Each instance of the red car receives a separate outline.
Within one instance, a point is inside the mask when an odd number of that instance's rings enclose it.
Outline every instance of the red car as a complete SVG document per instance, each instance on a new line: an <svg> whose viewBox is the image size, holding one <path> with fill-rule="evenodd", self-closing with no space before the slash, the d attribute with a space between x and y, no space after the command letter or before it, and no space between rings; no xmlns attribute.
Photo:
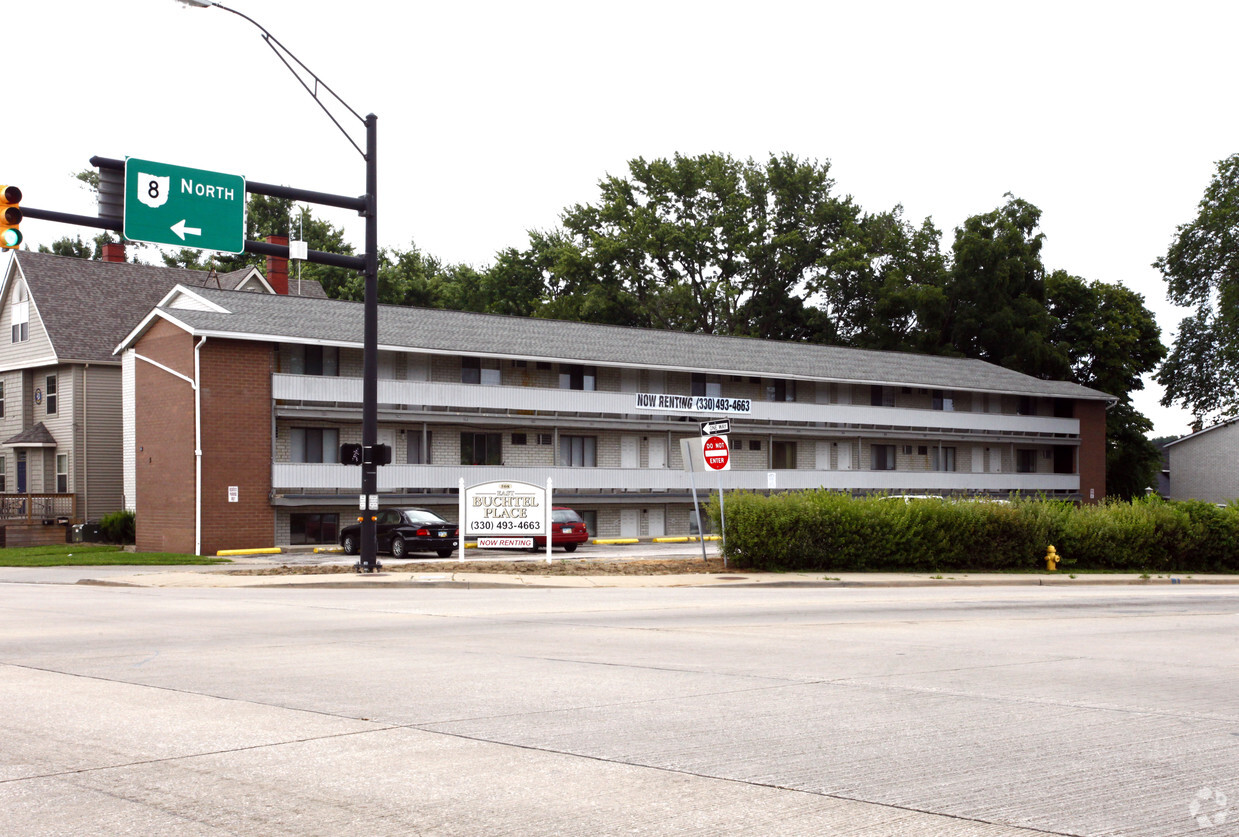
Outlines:
<svg viewBox="0 0 1239 837"><path fill-rule="evenodd" d="M582 518L572 509L565 507L553 507L551 524L552 548L562 546L566 552L570 553L576 550L578 545L587 541L590 536L586 525ZM547 539L543 536L534 536L535 549L545 549Z"/></svg>

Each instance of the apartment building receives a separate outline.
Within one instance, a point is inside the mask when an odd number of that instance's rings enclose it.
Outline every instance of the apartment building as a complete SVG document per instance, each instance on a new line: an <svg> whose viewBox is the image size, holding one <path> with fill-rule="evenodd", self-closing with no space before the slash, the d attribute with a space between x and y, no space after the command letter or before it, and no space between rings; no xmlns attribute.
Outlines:
<svg viewBox="0 0 1239 837"><path fill-rule="evenodd" d="M966 495L1044 494L1092 502L1105 497L1105 412L1113 397L1067 382L1041 380L975 360L412 308L379 308L379 442L391 445L394 461L377 472L382 506L421 505L455 521L458 485L506 478L553 485L556 503L576 508L598 536L654 536L690 531L690 476L682 467L680 439L699 436L698 421L726 416L731 420L732 471L697 479L699 489L782 491L824 487L836 491ZM338 528L357 519L360 470L336 463L340 444L361 442L362 307L359 303L250 294L184 286L173 289L116 348L134 359L135 457L139 549L209 552L226 548L333 542Z"/></svg>

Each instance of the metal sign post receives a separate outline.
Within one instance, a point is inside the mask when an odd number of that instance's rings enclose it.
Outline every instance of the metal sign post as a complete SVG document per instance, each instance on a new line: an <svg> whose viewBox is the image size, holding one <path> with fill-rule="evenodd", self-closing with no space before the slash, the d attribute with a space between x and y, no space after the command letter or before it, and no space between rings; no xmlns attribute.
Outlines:
<svg viewBox="0 0 1239 837"><path fill-rule="evenodd" d="M705 545L704 534L697 492L695 484L695 471L693 459L702 454L700 444L686 437L681 440L682 457L690 478L690 486L693 498L694 512L697 523L698 535L701 546L703 562L708 561Z"/></svg>

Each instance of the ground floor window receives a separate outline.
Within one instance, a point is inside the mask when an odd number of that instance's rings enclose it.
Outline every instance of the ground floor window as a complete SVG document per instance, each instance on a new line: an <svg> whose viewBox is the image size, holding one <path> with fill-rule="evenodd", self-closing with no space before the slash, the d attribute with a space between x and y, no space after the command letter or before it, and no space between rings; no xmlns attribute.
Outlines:
<svg viewBox="0 0 1239 837"><path fill-rule="evenodd" d="M483 433L461 432L461 465L502 465L502 433Z"/></svg>
<svg viewBox="0 0 1239 837"><path fill-rule="evenodd" d="M1037 451L1028 449L1019 449L1017 452L1017 473L1037 473Z"/></svg>
<svg viewBox="0 0 1239 837"><path fill-rule="evenodd" d="M339 451L338 430L333 428L305 428L295 427L290 429L290 461L294 463L330 463L338 461Z"/></svg>
<svg viewBox="0 0 1239 837"><path fill-rule="evenodd" d="M896 453L894 445L871 445L871 470L895 470L896 464Z"/></svg>
<svg viewBox="0 0 1239 837"><path fill-rule="evenodd" d="M560 440L560 459L559 466L564 467L596 467L596 437L561 435Z"/></svg>
<svg viewBox="0 0 1239 837"><path fill-rule="evenodd" d="M933 451L933 471L941 471L952 472L956 471L956 448L952 447L936 447L932 449Z"/></svg>
<svg viewBox="0 0 1239 837"><path fill-rule="evenodd" d="M797 465L796 442L790 442L774 441L771 447L771 467L775 469L795 469Z"/></svg>
<svg viewBox="0 0 1239 837"><path fill-rule="evenodd" d="M290 545L307 544L336 543L338 535L338 513L292 513L290 517Z"/></svg>
<svg viewBox="0 0 1239 837"><path fill-rule="evenodd" d="M61 494L68 493L68 458L67 454L58 454L56 457L56 492Z"/></svg>

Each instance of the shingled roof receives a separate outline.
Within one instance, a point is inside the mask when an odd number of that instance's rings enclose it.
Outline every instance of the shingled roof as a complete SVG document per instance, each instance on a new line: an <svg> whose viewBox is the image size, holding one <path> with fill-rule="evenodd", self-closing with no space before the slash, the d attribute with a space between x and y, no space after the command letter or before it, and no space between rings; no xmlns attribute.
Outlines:
<svg viewBox="0 0 1239 837"><path fill-rule="evenodd" d="M1107 394L1069 382L1040 380L984 361L928 355L854 349L797 342L721 336L398 306L379 306L379 348L410 351L642 367L646 368L960 390L1095 400L1115 400ZM363 343L363 304L352 302L236 293L208 288L189 289L181 301L174 297L152 314L181 324L195 334L277 342L322 344L361 347ZM192 296L198 297L228 313L206 310ZM141 336L136 330L127 343Z"/></svg>
<svg viewBox="0 0 1239 837"><path fill-rule="evenodd" d="M215 281L207 272L127 263L111 263L26 251L14 251L14 259L29 289L31 298L46 329L57 357L63 361L116 361L111 350L176 286L202 287ZM256 271L252 268L218 275L221 287L229 289L237 287ZM302 280L302 296L327 297L316 281Z"/></svg>

